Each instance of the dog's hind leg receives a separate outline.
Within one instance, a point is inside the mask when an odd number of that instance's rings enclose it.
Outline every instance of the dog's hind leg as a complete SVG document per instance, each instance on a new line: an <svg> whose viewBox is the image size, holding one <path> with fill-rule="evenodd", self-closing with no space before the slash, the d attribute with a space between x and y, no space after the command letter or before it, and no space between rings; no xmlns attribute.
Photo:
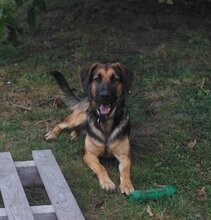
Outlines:
<svg viewBox="0 0 211 220"><path fill-rule="evenodd" d="M56 139L60 134L63 130L69 128L69 129L83 125L86 121L87 117L86 112L75 109L72 114L67 117L66 117L64 121L56 125L56 127L52 130L51 130L45 135L45 139L48 140Z"/></svg>
<svg viewBox="0 0 211 220"><path fill-rule="evenodd" d="M71 124L70 124L67 122L63 122L61 123L60 123L57 125L56 126L53 130L51 130L45 135L45 139L48 140L52 140L57 138L63 130L68 128L72 128Z"/></svg>

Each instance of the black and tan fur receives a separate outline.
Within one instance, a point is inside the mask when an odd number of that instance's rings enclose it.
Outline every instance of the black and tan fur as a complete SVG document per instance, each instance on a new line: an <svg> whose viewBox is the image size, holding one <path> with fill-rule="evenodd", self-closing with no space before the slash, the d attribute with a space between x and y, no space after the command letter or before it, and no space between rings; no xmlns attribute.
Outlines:
<svg viewBox="0 0 211 220"><path fill-rule="evenodd" d="M132 81L132 73L129 71L120 63L106 64L95 63L90 68L85 71L82 71L80 76L82 89L86 97L85 99L80 102L77 100L62 74L56 71L52 72L52 73L65 97L66 101L72 109L72 113L61 123L60 123L52 130L45 135L46 140L55 139L64 129L68 128L72 129L71 136L72 139L76 137L78 128L84 127L86 131L84 161L96 174L103 189L107 191L114 191L116 187L115 185L109 177L105 168L99 161L99 156L104 156L113 155L119 161L120 181L120 192L128 195L134 189L132 185L130 177L131 161L130 153L129 132L130 128L129 121L129 116L125 104L125 98L129 91Z"/></svg>

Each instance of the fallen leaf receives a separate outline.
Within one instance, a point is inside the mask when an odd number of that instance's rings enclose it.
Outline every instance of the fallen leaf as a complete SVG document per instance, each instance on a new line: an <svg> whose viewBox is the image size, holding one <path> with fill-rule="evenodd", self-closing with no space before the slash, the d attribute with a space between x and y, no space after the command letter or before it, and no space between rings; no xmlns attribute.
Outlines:
<svg viewBox="0 0 211 220"><path fill-rule="evenodd" d="M154 216L153 211L152 213L152 208L148 205L146 209L147 212L150 217Z"/></svg>
<svg viewBox="0 0 211 220"><path fill-rule="evenodd" d="M196 190L196 192L197 200L202 201L200 202L207 201L208 197L207 199L207 193L205 187L203 187L201 188Z"/></svg>
<svg viewBox="0 0 211 220"><path fill-rule="evenodd" d="M197 142L195 138L194 140L188 143L188 148L191 149L192 149L196 146Z"/></svg>
<svg viewBox="0 0 211 220"><path fill-rule="evenodd" d="M94 199L92 205L95 209L100 208L104 203L103 199L102 199L98 197L97 197L95 198Z"/></svg>

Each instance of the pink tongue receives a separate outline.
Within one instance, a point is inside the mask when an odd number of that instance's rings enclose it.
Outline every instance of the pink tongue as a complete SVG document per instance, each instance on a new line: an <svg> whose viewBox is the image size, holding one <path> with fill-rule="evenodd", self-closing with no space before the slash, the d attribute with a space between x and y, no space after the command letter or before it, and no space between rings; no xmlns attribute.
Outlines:
<svg viewBox="0 0 211 220"><path fill-rule="evenodd" d="M110 107L107 105L101 104L100 107L100 113L103 114L108 114L110 111Z"/></svg>

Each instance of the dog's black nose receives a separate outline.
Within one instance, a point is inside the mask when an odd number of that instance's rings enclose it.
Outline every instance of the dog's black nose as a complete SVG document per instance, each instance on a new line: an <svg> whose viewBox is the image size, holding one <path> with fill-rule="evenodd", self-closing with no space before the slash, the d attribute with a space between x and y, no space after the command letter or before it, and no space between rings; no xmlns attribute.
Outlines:
<svg viewBox="0 0 211 220"><path fill-rule="evenodd" d="M111 95L107 90L103 90L100 94L101 98L104 99L108 99Z"/></svg>

